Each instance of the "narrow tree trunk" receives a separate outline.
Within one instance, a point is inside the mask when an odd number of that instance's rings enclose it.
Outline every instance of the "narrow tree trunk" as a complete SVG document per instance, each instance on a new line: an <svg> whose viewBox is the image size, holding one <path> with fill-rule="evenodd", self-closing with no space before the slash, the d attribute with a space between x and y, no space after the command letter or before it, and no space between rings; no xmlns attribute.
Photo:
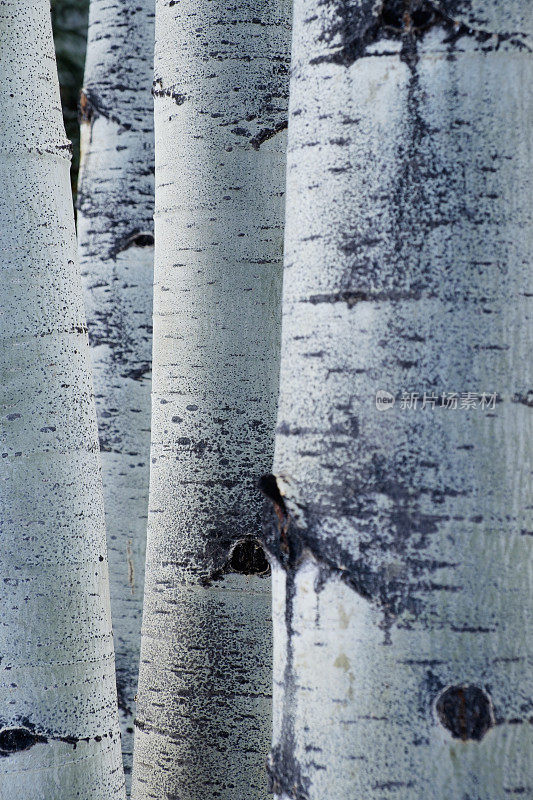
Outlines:
<svg viewBox="0 0 533 800"><path fill-rule="evenodd" d="M282 240L290 21L289 2L232 4L190 0L170 4L161 0L156 7L155 110L156 150L156 252L154 310L154 372L150 498L142 647L132 796L136 799L265 798L266 792L265 764L271 725L271 627L268 564L254 540L260 533L260 502L255 484L264 469L271 469L278 379Z"/></svg>
<svg viewBox="0 0 533 800"><path fill-rule="evenodd" d="M289 134L286 252L280 405L273 481L264 482L278 512L266 538L277 563L274 572L275 661L274 744L270 762L272 789L282 800L421 800L492 800L529 795L528 710L526 636L529 566L531 438L531 329L527 325L531 291L527 260L531 244L530 153L532 64L524 31L531 20L531 2L385 2L296 0Z"/></svg>
<svg viewBox="0 0 533 800"><path fill-rule="evenodd" d="M84 90L81 97L82 133L82 168L80 178L78 225L81 268L84 281L101 446L110 574L110 585L117 672L117 684L126 782L129 790L133 748L133 719L139 660L148 497L150 416L153 259L153 102L152 97L154 1L146 0L133 4L126 0L91 0Z"/></svg>
<svg viewBox="0 0 533 800"><path fill-rule="evenodd" d="M90 376L89 353L77 258L69 169L70 157L62 120L48 0L5 0L0 7L0 106L2 110L0 149L0 251L2 255L2 282L0 292L0 501L2 613L0 631L0 797L4 800L96 800L118 800L124 797L124 778L121 764L102 493L95 410Z"/></svg>

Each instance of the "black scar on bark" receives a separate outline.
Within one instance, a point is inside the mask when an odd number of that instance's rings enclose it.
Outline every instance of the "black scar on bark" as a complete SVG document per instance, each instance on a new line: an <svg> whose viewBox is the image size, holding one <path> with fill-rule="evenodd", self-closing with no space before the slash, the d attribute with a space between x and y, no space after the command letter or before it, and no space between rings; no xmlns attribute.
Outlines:
<svg viewBox="0 0 533 800"><path fill-rule="evenodd" d="M288 120L283 120L272 128L264 128L254 137L249 141L255 150L259 150L260 146L266 141L272 138L277 134L288 128Z"/></svg>
<svg viewBox="0 0 533 800"><path fill-rule="evenodd" d="M78 120L80 124L86 123L91 124L99 116L103 117L115 122L120 125L120 120L114 116L108 108L106 108L104 103L98 92L94 88L86 87L80 90L78 105Z"/></svg>
<svg viewBox="0 0 533 800"><path fill-rule="evenodd" d="M80 124L85 123L91 124L97 117L103 117L117 124L125 131L131 129L131 124L122 122L118 116L114 113L115 105L112 101L113 97L106 99L106 92L99 92L93 87L87 86L80 91L78 106L78 119ZM117 90L122 90L128 87L117 86Z"/></svg>
<svg viewBox="0 0 533 800"><path fill-rule="evenodd" d="M24 751L29 749L38 743L45 743L48 741L47 737L36 733L27 726L8 726L0 730L0 757L6 757L15 753Z"/></svg>
<svg viewBox="0 0 533 800"><path fill-rule="evenodd" d="M483 43L494 35L487 31L472 30L460 21L456 20L437 5L427 0L363 0L355 9L352 0L334 0L333 5L336 12L336 21L326 27L317 39L321 42L331 43L337 39L341 43L330 52L309 60L312 65L323 63L333 63L349 66L366 54L367 47L380 39L403 42L402 55L403 60L409 60L409 51L413 50L418 39L433 27L439 27L448 34L446 42L451 44L463 36L472 36ZM498 35L499 42L510 37L506 35Z"/></svg>
<svg viewBox="0 0 533 800"><path fill-rule="evenodd" d="M284 688L282 706L282 717L279 739L267 758L267 772L269 783L269 792L278 795L285 795L293 800L308 800L309 796L310 780L305 774L295 754L294 711L296 699L296 680L294 672L292 635L293 629L293 609L295 593L295 572L303 550L302 541L291 529L291 522L286 505L274 475L268 474L261 477L257 486L266 499L263 516L264 548L272 554L285 569L286 577L285 623L287 632L287 650L283 682Z"/></svg>
<svg viewBox="0 0 533 800"><path fill-rule="evenodd" d="M521 404L525 405L529 407L533 407L533 390L530 390L525 393L515 393L512 398L512 402Z"/></svg>
<svg viewBox="0 0 533 800"><path fill-rule="evenodd" d="M186 94L176 91L175 87L163 88L162 80L159 78L154 80L151 92L153 97L170 97L177 105L181 105L188 99Z"/></svg>
<svg viewBox="0 0 533 800"><path fill-rule="evenodd" d="M287 634L287 648L283 682L284 689L283 694L281 727L278 741L269 754L266 765L269 784L269 792L279 796L283 795L289 797L293 800L309 800L310 779L304 774L302 767L296 755L296 745L294 728L295 720L296 688L296 677L294 672L293 633L293 609L296 590L294 570L288 570L286 582L285 617L285 623ZM274 476L264 476L269 479Z"/></svg>
<svg viewBox="0 0 533 800"><path fill-rule="evenodd" d="M240 487L237 480L222 479L215 481L206 481L205 486L209 488L217 485L232 490L239 488L237 494L228 506L216 518L206 524L204 544L196 555L194 573L201 586L208 586L214 581L222 580L227 574L239 572L244 575L244 570L250 568L253 574L266 577L270 572L270 566L265 556L257 548L263 549L263 544L258 535L261 529L261 508L254 493L255 481L246 487ZM253 508L249 508L249 503L253 503ZM243 514L243 506L248 510Z"/></svg>
<svg viewBox="0 0 533 800"><path fill-rule="evenodd" d="M330 538L320 538L321 512L318 507L300 508L301 518L298 523L289 513L274 476L269 475L262 477L259 488L270 502L265 504L263 511L263 534L262 543L266 552L279 563L288 574L295 574L306 553L312 556L318 568L317 592L329 577L336 575L362 597L380 608L384 615L383 627L386 635L395 618L405 611L417 617L422 609L422 599L416 595L416 588L427 590L428 586L422 583L418 586L415 579L419 566L403 554L402 546L414 529L422 539L436 531L436 521L417 512L404 509L402 505L402 487L395 484L389 485L385 479L376 475L376 487L390 496L397 506L396 517L396 542L391 543L381 542L382 550L392 550L403 562L405 573L414 575L412 587L403 575L391 576L386 564L374 566L367 556L365 543L360 543L361 556L357 558ZM428 561L423 564L425 572L440 569L444 563L437 561ZM339 509L342 509L342 498L346 487L339 487Z"/></svg>
<svg viewBox="0 0 533 800"><path fill-rule="evenodd" d="M108 257L115 259L118 253L122 252L133 246L141 248L154 246L154 236L152 231L141 230L136 230L128 234L117 239L114 245L108 252Z"/></svg>
<svg viewBox="0 0 533 800"><path fill-rule="evenodd" d="M130 379L135 381L139 381L143 380L145 376L150 375L152 367L151 362L143 362L134 368L123 370L120 373L121 377Z"/></svg>
<svg viewBox="0 0 533 800"><path fill-rule="evenodd" d="M475 685L467 684L448 687L438 697L435 704L437 715L441 724L451 733L452 737L465 741L480 741L494 724L494 718L491 699L485 690Z"/></svg>
<svg viewBox="0 0 533 800"><path fill-rule="evenodd" d="M328 303L345 302L348 308L353 308L357 303L367 301L374 298L369 293L362 291L343 291L335 293L311 295L307 301L313 305L321 303Z"/></svg>
<svg viewBox="0 0 533 800"><path fill-rule="evenodd" d="M117 669L116 674L116 682L117 694L118 708L130 717L134 714L130 705L130 687L135 684L136 676L129 675L126 669L121 670Z"/></svg>
<svg viewBox="0 0 533 800"><path fill-rule="evenodd" d="M26 717L19 717L9 723L0 720L0 758L5 758L17 753L27 750L39 743L45 744L52 740L72 745L75 750L78 743L83 742L87 743L92 739L98 742L105 738L114 739L111 731L91 737L78 737L67 735L59 735L57 731L38 732L36 725Z"/></svg>

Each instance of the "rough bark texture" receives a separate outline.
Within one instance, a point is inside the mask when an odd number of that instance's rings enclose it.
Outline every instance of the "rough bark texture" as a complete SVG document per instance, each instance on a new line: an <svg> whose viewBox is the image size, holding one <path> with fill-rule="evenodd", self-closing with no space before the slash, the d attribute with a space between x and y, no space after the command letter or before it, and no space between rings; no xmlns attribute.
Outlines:
<svg viewBox="0 0 533 800"><path fill-rule="evenodd" d="M0 251L3 259L0 298L0 503L2 608L0 630L0 799L5 800L96 800L124 799L124 777L121 765L102 491L95 410L90 375L89 351L78 266L69 171L70 143L66 140L62 120L48 0L4 0L0 4Z"/></svg>
<svg viewBox="0 0 533 800"><path fill-rule="evenodd" d="M532 294L528 261L531 245L531 106L530 2L379 2L348 0L296 0L290 107L280 410L273 477L263 483L276 508L265 541L274 557L274 738L269 770L274 794L284 800L393 800L500 800L513 796L530 796L528 738L531 713L526 645L531 517L531 330L527 316ZM384 412L376 408L376 391L387 390L397 402ZM457 409L442 406L442 392L459 392ZM404 407L402 392L420 393L417 409ZM477 408L462 407L465 392L477 393ZM423 401L423 392L439 396L435 406ZM493 409L479 395L497 393Z"/></svg>
<svg viewBox="0 0 533 800"><path fill-rule="evenodd" d="M78 223L80 257L89 328L102 459L118 693L124 763L128 791L133 757L133 720L139 661L149 480L152 301L154 239L153 235L154 171L152 87L155 2L147 0L133 4L126 0L91 0L85 82L80 101L82 144Z"/></svg>
<svg viewBox="0 0 533 800"><path fill-rule="evenodd" d="M146 799L264 798L267 791L265 769L271 722L271 666L270 581L263 575L269 566L252 540L260 534L260 498L255 484L264 469L271 470L278 379L283 210L290 26L289 1L232 3L185 0L159 1L156 7L155 110L156 150L156 239L151 480L141 663L132 797Z"/></svg>

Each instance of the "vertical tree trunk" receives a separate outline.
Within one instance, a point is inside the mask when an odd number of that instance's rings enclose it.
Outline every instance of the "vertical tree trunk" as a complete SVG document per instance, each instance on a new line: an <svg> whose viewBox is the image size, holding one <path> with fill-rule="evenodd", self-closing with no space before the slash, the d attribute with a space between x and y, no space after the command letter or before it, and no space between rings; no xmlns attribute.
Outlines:
<svg viewBox="0 0 533 800"><path fill-rule="evenodd" d="M140 798L264 798L266 794L265 764L271 723L271 628L268 565L254 538L261 534L256 479L271 465L278 379L282 241L290 22L290 5L287 1L232 4L192 0L170 3L159 1L156 7L155 110L156 150L156 252L154 310L154 370L150 498L142 645L132 797Z"/></svg>
<svg viewBox="0 0 533 800"><path fill-rule="evenodd" d="M0 631L0 797L4 800L96 800L118 800L124 797L124 779L121 765L102 492L95 411L91 383L87 335L78 267L69 171L69 151L62 120L48 0L5 0L0 7L0 105L2 109L0 151L0 251L3 257L0 296L0 499L2 613Z"/></svg>
<svg viewBox="0 0 533 800"><path fill-rule="evenodd" d="M125 0L91 0L85 82L81 98L82 130L82 168L80 178L78 225L80 258L85 291L101 446L110 574L110 583L124 767L129 790L133 747L133 719L139 660L148 497L150 416L153 259L153 101L151 94L153 66L154 0L146 0L133 4Z"/></svg>
<svg viewBox="0 0 533 800"><path fill-rule="evenodd" d="M270 764L273 791L282 800L393 800L467 800L494 800L530 794L526 638L530 538L531 400L528 251L531 244L531 62L525 29L531 22L531 3L486 1L398 2L296 0L289 133L286 248L280 405L273 479L266 484L278 514L266 537L277 562L274 572L275 657L274 743Z"/></svg>

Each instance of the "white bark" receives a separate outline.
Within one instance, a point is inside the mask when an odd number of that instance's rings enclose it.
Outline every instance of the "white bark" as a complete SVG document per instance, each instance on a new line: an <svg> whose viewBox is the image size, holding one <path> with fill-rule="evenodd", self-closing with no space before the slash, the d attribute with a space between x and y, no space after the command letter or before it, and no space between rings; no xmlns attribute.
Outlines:
<svg viewBox="0 0 533 800"><path fill-rule="evenodd" d="M70 157L62 120L48 0L4 0L0 5L0 251L2 255L2 283L0 293L0 500L2 610L0 628L0 800L96 800L119 800L124 797L124 777L121 765L102 492L95 410L90 375L89 352L77 258L69 169Z"/></svg>
<svg viewBox="0 0 533 800"><path fill-rule="evenodd" d="M81 268L84 284L101 447L119 710L126 781L129 790L133 748L133 722L139 661L148 497L150 417L152 303L153 287L153 100L151 94L153 70L154 0L142 0L133 4L126 0L91 0L85 80L81 101L82 121L82 157L78 203L78 233Z"/></svg>
<svg viewBox="0 0 533 800"><path fill-rule="evenodd" d="M500 800L513 796L530 796L530 670L527 659L530 592L531 470L531 347L530 306L532 67L526 28L532 23L531 3L465 2L414 3L296 0L290 109L280 401L274 471L282 498L270 487L279 514L268 533L268 544L277 561L274 571L274 738L269 770L276 797L285 800L394 800ZM498 392L495 408L434 408L401 409L401 392ZM396 396L395 407L380 413L374 401L379 389Z"/></svg>
<svg viewBox="0 0 533 800"><path fill-rule="evenodd" d="M156 240L151 475L143 630L132 795L135 799L264 798L267 792L265 766L271 727L271 653L270 588L258 556L254 565L252 537L260 535L260 499L255 485L262 473L271 469L278 377L283 210L290 24L289 1L231 3L188 0L170 4L161 0L156 7L155 108L156 154Z"/></svg>

